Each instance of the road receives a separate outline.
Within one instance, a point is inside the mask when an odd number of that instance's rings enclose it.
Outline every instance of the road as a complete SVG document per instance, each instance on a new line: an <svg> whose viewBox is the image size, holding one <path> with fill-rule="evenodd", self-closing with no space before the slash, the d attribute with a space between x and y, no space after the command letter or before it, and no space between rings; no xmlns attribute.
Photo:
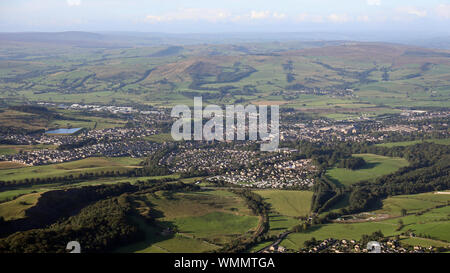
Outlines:
<svg viewBox="0 0 450 273"><path fill-rule="evenodd" d="M273 243L271 245L267 246L262 249L258 251L257 252L257 253L261 253L265 251L265 250L269 250L272 246L274 247L278 246L285 237L291 233L293 233L290 231L286 231L280 235L279 236L277 240Z"/></svg>

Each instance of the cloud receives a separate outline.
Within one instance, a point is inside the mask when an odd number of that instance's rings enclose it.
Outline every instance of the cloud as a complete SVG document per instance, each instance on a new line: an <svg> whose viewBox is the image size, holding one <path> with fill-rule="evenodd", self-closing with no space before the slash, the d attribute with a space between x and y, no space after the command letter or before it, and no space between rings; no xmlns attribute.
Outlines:
<svg viewBox="0 0 450 273"><path fill-rule="evenodd" d="M282 13L280 13L274 12L272 15L272 16L274 19L278 19L281 20L286 18L287 17L286 14Z"/></svg>
<svg viewBox="0 0 450 273"><path fill-rule="evenodd" d="M323 16L319 15L310 14L306 13L301 13L303 14L299 14L295 19L295 21L300 22L307 22L320 23L324 21Z"/></svg>
<svg viewBox="0 0 450 273"><path fill-rule="evenodd" d="M404 13L410 15L419 17L423 17L427 16L427 12L426 10L422 10L418 8L414 7L401 7L397 9L400 13Z"/></svg>
<svg viewBox="0 0 450 273"><path fill-rule="evenodd" d="M249 18L252 20L270 19L277 20L283 20L289 17L287 15L283 13L267 11L268 10L265 11L251 11L249 15L245 16L236 16L236 18L242 19Z"/></svg>
<svg viewBox="0 0 450 273"><path fill-rule="evenodd" d="M263 19L267 20L271 19L272 20L283 20L289 17L285 13L275 12L267 11L269 10L263 11L258 11L252 10L250 13L238 15L233 16L232 20L236 22L236 21L255 20L263 20Z"/></svg>
<svg viewBox="0 0 450 273"><path fill-rule="evenodd" d="M266 18L270 17L270 12L268 11L251 11L250 16L251 19L258 19L256 20L263 19L268 19Z"/></svg>
<svg viewBox="0 0 450 273"><path fill-rule="evenodd" d="M81 4L81 0L68 0L66 1L68 6L72 7L73 6L80 6Z"/></svg>
<svg viewBox="0 0 450 273"><path fill-rule="evenodd" d="M167 13L160 15L153 15L151 14L146 16L145 21L152 23L164 22L183 21L205 21L212 22L227 21L236 22L254 20L283 20L289 17L286 14L277 12L265 11L256 11L254 10L249 13L245 14L231 14L229 11L221 9L213 9L193 8L189 8Z"/></svg>
<svg viewBox="0 0 450 273"><path fill-rule="evenodd" d="M350 19L347 14L331 14L328 16L328 20L335 23L344 23L350 21Z"/></svg>
<svg viewBox="0 0 450 273"><path fill-rule="evenodd" d="M202 21L215 22L227 19L231 16L229 12L225 10L217 9L190 8L189 9L185 9L167 13L160 15L146 15L145 21L153 23L159 22L182 21Z"/></svg>
<svg viewBox="0 0 450 273"><path fill-rule="evenodd" d="M381 0L366 0L367 4L371 6L380 6L381 4Z"/></svg>
<svg viewBox="0 0 450 273"><path fill-rule="evenodd" d="M361 15L357 17L356 20L360 22L369 22L370 20L369 16L365 15Z"/></svg>
<svg viewBox="0 0 450 273"><path fill-rule="evenodd" d="M446 19L450 19L450 4L439 4L436 9L436 13L438 17Z"/></svg>
<svg viewBox="0 0 450 273"><path fill-rule="evenodd" d="M170 19L166 17L160 16L151 15L147 15L145 19L145 21L151 22L155 22L170 21Z"/></svg>

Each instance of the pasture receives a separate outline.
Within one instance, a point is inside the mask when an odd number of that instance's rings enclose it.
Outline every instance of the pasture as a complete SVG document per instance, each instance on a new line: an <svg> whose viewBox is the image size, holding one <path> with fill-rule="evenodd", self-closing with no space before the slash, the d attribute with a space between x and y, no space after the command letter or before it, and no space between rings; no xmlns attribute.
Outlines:
<svg viewBox="0 0 450 273"><path fill-rule="evenodd" d="M313 192L307 191L283 190L260 190L254 192L256 193L264 198L267 203L271 204L273 210L277 212L282 215L293 217L307 216L309 214Z"/></svg>
<svg viewBox="0 0 450 273"><path fill-rule="evenodd" d="M280 245L297 250L300 248L304 247L304 242L314 237L318 240L323 240L328 238L345 239L350 239L359 240L365 234L370 234L376 231L381 230L385 236L392 236L399 232L395 231L397 225L396 223L370 222L366 222L364 223L358 223L346 224L336 223L319 225L311 227L309 230L299 233L291 233L282 241Z"/></svg>
<svg viewBox="0 0 450 273"><path fill-rule="evenodd" d="M11 200L21 195L28 194L34 192L40 192L49 190L70 188L73 187L89 186L122 183L129 183L133 184L139 181L144 181L149 179L153 180L170 179L178 179L180 175L174 174L170 175L162 176L134 177L109 177L77 182L69 184L58 183L44 184L17 187L13 189L10 189L0 192L0 202L6 200Z"/></svg>
<svg viewBox="0 0 450 273"><path fill-rule="evenodd" d="M447 139L434 139L416 140L410 141L392 142L376 144L376 146L386 147L388 148L400 146L408 146L426 142L429 142L442 145L450 145L450 138L445 138Z"/></svg>
<svg viewBox="0 0 450 273"><path fill-rule="evenodd" d="M117 158L95 157L69 162L56 164L37 166L25 167L12 169L0 170L0 179L5 181L37 178L60 177L79 174L82 173L95 173L103 171L108 171L127 170L138 167L138 164L143 160L136 158L129 158L125 157Z"/></svg>
<svg viewBox="0 0 450 273"><path fill-rule="evenodd" d="M271 205L271 211L269 214L269 235L279 234L291 228L299 223L298 217L303 217L309 215L311 203L313 193L309 191L281 190L259 190L254 192L256 193L264 198L264 201Z"/></svg>
<svg viewBox="0 0 450 273"><path fill-rule="evenodd" d="M359 43L352 45L328 44L324 42L323 47L311 48L303 43L255 43L236 45L186 45L180 50L167 55L157 53L166 51L160 46L114 49L69 48L54 46L59 50L50 50L41 46L39 53L25 45L18 45L12 52L10 48L3 48L7 58L10 53L16 60L12 70L10 60L0 61L0 75L4 80L0 85L0 99L10 103L21 103L41 101L60 103L106 104L134 104L167 106L192 102L192 92L211 94L208 103L233 103L238 99L247 102L289 102L285 106L306 109L332 109L331 118L342 119L347 114L339 109L351 109L350 119L364 113L377 115L377 106L384 109L380 111L396 111L395 107L434 106L447 107L449 95L448 91L450 64L448 57L416 56L406 53L412 49L406 46L379 43L370 45ZM336 86L350 89L351 94L336 94ZM64 127L71 121L55 121L52 125ZM332 90L328 95L316 95L316 90ZM36 128L45 127L45 121L33 123ZM74 124L78 126L90 128L93 124ZM217 91L224 88L228 89L223 93ZM39 56L39 65L34 60ZM428 63L433 65L423 66Z"/></svg>
<svg viewBox="0 0 450 273"><path fill-rule="evenodd" d="M410 195L401 195L389 197L383 201L383 207L375 212L380 213L385 213L394 216L400 216L402 209L406 210L408 214L415 213L424 210L432 208L439 205L443 205L450 201L450 195L442 194L436 194L433 192L429 193L426 193Z"/></svg>
<svg viewBox="0 0 450 273"><path fill-rule="evenodd" d="M416 237L410 240L403 238L407 244L440 246L449 244L450 240L450 235L448 231L450 228L450 202L450 195L431 193L427 193L412 195L403 195L391 197L384 200L382 208L373 212L376 214L389 214L390 218L379 221L370 221L354 223L331 223L314 226L304 232L290 234L281 244L286 247L294 249L298 249L304 246L303 243L313 237L317 239L324 239L332 237L338 239L360 239L363 234L371 234L376 231L381 230L385 237L389 237L399 235L403 232L409 230L415 233ZM402 207L407 210L407 215L402 217L401 212ZM403 227L397 231L400 219L403 223ZM444 206L437 209L436 206Z"/></svg>
<svg viewBox="0 0 450 273"><path fill-rule="evenodd" d="M122 246L115 250L115 252L124 253L199 253L218 249L219 247L200 239L196 239L178 234L163 234L160 228L147 224L142 218L134 216L131 220L138 225L139 229L143 231L145 235L145 239L139 242L133 244Z"/></svg>
<svg viewBox="0 0 450 273"><path fill-rule="evenodd" d="M157 134L149 136L147 136L143 139L150 141L158 143L170 142L174 141L174 140L171 135L172 134L167 133L165 134Z"/></svg>
<svg viewBox="0 0 450 273"><path fill-rule="evenodd" d="M450 207L448 204L447 206L425 210L423 214L409 214L406 216L401 218L405 226L403 230L409 229L413 231L418 237L423 237L428 236L434 239L450 242L450 233L448 232L450 229ZM386 221L386 223L395 223L397 219L391 219Z"/></svg>
<svg viewBox="0 0 450 273"><path fill-rule="evenodd" d="M46 149L54 149L57 147L53 145L40 144L36 144L38 145L0 145L0 155L7 155L20 153L22 151L30 151Z"/></svg>
<svg viewBox="0 0 450 273"><path fill-rule="evenodd" d="M0 217L2 217L7 221L26 217L25 210L35 205L40 197L41 193L33 193L25 195L19 197L14 200L8 202L0 203Z"/></svg>
<svg viewBox="0 0 450 273"><path fill-rule="evenodd" d="M334 167L326 171L326 175L331 179L335 181L339 184L345 185L347 186L360 181L366 180L370 180L396 171L399 169L408 165L408 161L402 158L389 157L372 154L354 154L353 156L357 157L361 157L365 160L367 164L363 168L356 170L350 170L350 169Z"/></svg>
<svg viewBox="0 0 450 273"><path fill-rule="evenodd" d="M158 228L140 221L140 224L144 230L160 233L157 242L149 240L127 247L128 250L132 249L135 252L158 252L164 249L164 252L199 252L217 248L222 244L250 232L256 228L259 222L259 217L253 215L241 198L234 194L227 191L219 190L215 191L189 192L178 193L158 192L152 194L138 195L135 199L135 207L141 214L148 213L157 219ZM160 231L166 227L175 228L176 232L170 235L163 236ZM178 244L184 242L182 246Z"/></svg>
<svg viewBox="0 0 450 273"><path fill-rule="evenodd" d="M0 170L9 169L21 168L27 166L21 163L14 162L8 161L0 161Z"/></svg>

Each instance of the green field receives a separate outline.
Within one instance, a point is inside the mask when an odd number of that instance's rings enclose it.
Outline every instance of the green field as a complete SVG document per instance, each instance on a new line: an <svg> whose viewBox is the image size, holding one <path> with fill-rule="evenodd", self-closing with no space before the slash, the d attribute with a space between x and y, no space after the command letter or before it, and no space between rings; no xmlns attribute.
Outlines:
<svg viewBox="0 0 450 273"><path fill-rule="evenodd" d="M430 239L424 238L404 238L400 240L402 244L406 244L409 245L414 246L431 247L429 246L436 247L450 247L450 243L445 242L437 240Z"/></svg>
<svg viewBox="0 0 450 273"><path fill-rule="evenodd" d="M0 161L0 170L13 169L21 168L27 166L25 165L20 163L8 161Z"/></svg>
<svg viewBox="0 0 450 273"><path fill-rule="evenodd" d="M313 193L309 191L280 190L260 190L254 192L261 196L272 206L272 209L281 214L286 216L295 217L305 216L308 215L310 211L311 201Z"/></svg>
<svg viewBox="0 0 450 273"><path fill-rule="evenodd" d="M99 129L122 127L126 124L126 121L116 117L106 117L96 116L96 113L92 113L80 111L63 109L58 109L54 107L49 107L48 116L41 114L35 114L13 110L9 108L4 109L0 109L0 125L7 127L11 127L17 129L23 129L31 131L36 130L45 130L63 128L76 128ZM20 150L34 150L46 148L55 148L48 145L39 144L41 145L0 145L0 155L5 154L16 153ZM15 150L7 149L3 148L12 148Z"/></svg>
<svg viewBox="0 0 450 273"><path fill-rule="evenodd" d="M392 147L403 146L408 146L426 142L429 142L437 144L446 145L450 145L450 138L446 138L448 139L434 139L418 140L410 141L394 142L375 144L378 146L390 148Z"/></svg>
<svg viewBox="0 0 450 273"><path fill-rule="evenodd" d="M176 234L174 235L165 235L161 234L161 230L144 222L140 217L132 217L133 221L138 224L139 228L145 233L145 240L140 242L118 248L115 252L124 253L195 253L199 253L214 250L219 248L218 246L211 244L200 239L195 239L181 235Z"/></svg>
<svg viewBox="0 0 450 273"><path fill-rule="evenodd" d="M33 206L37 203L39 197L40 197L41 193L32 193L20 197L10 202L0 203L0 217L3 217L6 221L11 220L23 218L25 217L25 210Z"/></svg>
<svg viewBox="0 0 450 273"><path fill-rule="evenodd" d="M308 191L280 190L259 190L254 192L256 193L264 198L264 201L271 205L271 211L269 214L269 234L279 234L291 228L299 223L298 217L303 217L308 215L310 211L311 201L313 193Z"/></svg>
<svg viewBox="0 0 450 273"><path fill-rule="evenodd" d="M442 208L432 209L422 215L409 215L401 218L405 225L404 229L410 229L415 232L417 236L421 237L426 236L430 236L434 239L450 242L450 233L448 232L450 229L450 220L449 216L450 212L450 205ZM393 224L397 222L397 219L386 220L386 223L391 223Z"/></svg>
<svg viewBox="0 0 450 273"><path fill-rule="evenodd" d="M270 241L264 241L266 242L259 243L251 247L248 251L248 253L253 253L257 252L266 247L272 244L274 242Z"/></svg>
<svg viewBox="0 0 450 273"><path fill-rule="evenodd" d="M68 175L73 175L91 172L95 173L103 171L112 171L132 169L138 167L138 164L143 160L136 158L128 158L126 157L116 158L94 157L75 161L48 165L27 167L12 169L0 170L0 180L8 181L11 180L18 180L36 178L61 177Z"/></svg>
<svg viewBox="0 0 450 273"><path fill-rule="evenodd" d="M389 157L372 154L354 154L353 156L357 157L361 157L367 162L366 166L361 169L357 170L352 170L344 168L333 167L326 172L327 176L338 183L347 186L357 182L365 180L370 180L396 171L400 168L408 165L408 161L402 158Z"/></svg>
<svg viewBox="0 0 450 273"><path fill-rule="evenodd" d="M390 197L384 200L382 209L375 211L378 213L386 213L390 215L397 216L401 216L401 209L406 209L408 213L416 213L423 210L435 207L435 206L445 204L450 200L450 194L421 193L423 194L407 195L401 195Z"/></svg>
<svg viewBox="0 0 450 273"><path fill-rule="evenodd" d="M158 134L145 137L146 140L158 143L170 142L174 141L171 135L172 134L166 133L168 134Z"/></svg>
<svg viewBox="0 0 450 273"><path fill-rule="evenodd" d="M355 223L333 223L314 226L305 232L291 234L280 244L286 247L296 249L303 247L303 243L313 237L317 239L335 238L340 239L360 239L363 234L370 234L376 231L381 230L385 236L390 236L399 235L406 230L410 230L415 233L417 237L411 240L407 239L404 243L413 244L415 239L421 241L416 245L422 245L427 244L435 246L449 245L450 239L450 217L450 206L448 205L450 201L450 195L444 194L425 193L423 194L394 196L384 200L382 209L373 212L376 214L389 214L391 218L380 221L374 221ZM401 217L400 211L403 208L407 210L408 215ZM397 230L399 220L403 221L404 225L401 230ZM441 208L434 208L438 205L447 205ZM431 236L433 239L421 238L424 236ZM416 215L417 212L423 212L423 215Z"/></svg>
<svg viewBox="0 0 450 273"><path fill-rule="evenodd" d="M201 252L219 249L221 245L238 237L250 235L260 222L259 217L253 215L241 198L231 192L220 190L208 191L167 194L169 193L162 191L152 194L138 195L134 197L136 209L141 213L150 212L157 220L157 226L144 221L140 216L133 216L132 219L146 235L146 240L137 243L120 247L116 252ZM10 220L25 217L24 211L34 205L42 192L46 190L59 189L66 187L75 187L85 185L90 182L83 182L66 186L59 186L55 184L43 185L35 185L29 188L0 192L0 198L10 198L23 193L23 195L11 201L0 204L0 216ZM160 232L166 227L176 227L176 233L166 234ZM106 177L104 183L116 183L119 181L107 182ZM155 180L158 177L147 177ZM101 184L102 180L95 183Z"/></svg>
<svg viewBox="0 0 450 273"><path fill-rule="evenodd" d="M22 151L31 151L45 149L53 149L57 148L53 145L37 144L39 145L0 145L0 155L5 155L16 154Z"/></svg>
<svg viewBox="0 0 450 273"><path fill-rule="evenodd" d="M150 212L157 220L158 227L152 226L140 220L135 219L142 229L147 232L147 240L117 250L121 252L199 252L217 249L223 244L233 239L252 232L257 226L259 222L259 217L253 215L241 198L231 192L219 190L211 191L175 193L168 196L166 192L157 192L153 194L140 195L135 198L136 208L140 213ZM161 230L166 227L176 228L177 232L169 235L161 235Z"/></svg>
<svg viewBox="0 0 450 273"><path fill-rule="evenodd" d="M99 129L103 129L119 127L123 127L126 123L126 121L116 118L108 118L95 116L95 114L85 113L81 111L71 110L65 110L57 109L57 113L61 115L64 119L60 119L52 120L47 126L54 129L59 128L78 128Z"/></svg>
<svg viewBox="0 0 450 273"><path fill-rule="evenodd" d="M137 104L167 107L175 105L192 103L192 96L199 93L215 94L206 102L215 104L232 103L241 98L246 102L277 101L290 107L313 110L322 115L337 119L355 118L364 115L372 116L380 113L397 112L396 107L432 106L447 107L450 94L448 90L450 70L449 57L441 55L438 62L429 50L422 52L420 48L414 48L420 55L408 54L412 49L404 45L355 43L351 45L323 43L322 48L301 43L255 43L235 45L184 45L177 51L164 56L152 55L164 49L168 46L145 46L117 48L83 48L41 44L32 46L20 42L14 47L0 45L0 51L6 59L0 61L0 99L11 104L42 101L60 103L104 104ZM121 125L112 120L102 120L78 121L68 119L49 123L54 126L74 125L90 128L97 122L97 128ZM353 90L351 95L336 95L332 93L324 95L304 94L302 88L332 90L341 84ZM32 128L44 128L47 124L42 120L33 124ZM5 123L14 125L8 115L4 119ZM226 92L217 92L222 87L227 87ZM383 78L385 68L389 78ZM14 61L8 60L8 56L14 56ZM30 127L29 123L21 122L25 126ZM432 64L426 68L423 64Z"/></svg>
<svg viewBox="0 0 450 273"><path fill-rule="evenodd" d="M202 216L182 217L174 219L173 223L179 228L182 233L186 233L197 238L213 238L213 241L220 243L223 239L221 238L224 234L228 236L237 236L245 233L255 228L259 221L257 217L253 216L238 215L222 212L213 212Z"/></svg>
<svg viewBox="0 0 450 273"><path fill-rule="evenodd" d="M290 234L282 241L281 245L291 249L297 250L302 247L304 247L303 243L313 237L320 241L328 238L345 239L350 239L359 240L365 234L370 234L376 231L381 230L385 236L395 235L395 230L397 226L395 223L367 222L369 223L341 224L329 224L314 226L308 231L300 233L294 233Z"/></svg>
<svg viewBox="0 0 450 273"><path fill-rule="evenodd" d="M62 189L75 187L88 186L101 185L121 183L130 183L132 184L138 181L144 181L149 179L153 180L170 179L178 179L180 175L174 174L163 176L134 177L111 177L101 178L73 183L67 184L61 183L41 184L29 186L22 186L0 192L0 201L10 200L15 198L18 196L28 194L34 192L40 192L50 190Z"/></svg>

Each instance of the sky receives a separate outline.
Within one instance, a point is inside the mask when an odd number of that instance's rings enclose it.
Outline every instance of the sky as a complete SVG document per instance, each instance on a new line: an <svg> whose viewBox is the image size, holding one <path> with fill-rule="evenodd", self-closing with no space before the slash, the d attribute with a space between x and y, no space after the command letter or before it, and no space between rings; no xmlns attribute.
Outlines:
<svg viewBox="0 0 450 273"><path fill-rule="evenodd" d="M151 32L186 33L243 32L337 32L400 31L450 34L450 0L284 0L121 0L0 0L0 32L49 31L128 31Z"/></svg>

